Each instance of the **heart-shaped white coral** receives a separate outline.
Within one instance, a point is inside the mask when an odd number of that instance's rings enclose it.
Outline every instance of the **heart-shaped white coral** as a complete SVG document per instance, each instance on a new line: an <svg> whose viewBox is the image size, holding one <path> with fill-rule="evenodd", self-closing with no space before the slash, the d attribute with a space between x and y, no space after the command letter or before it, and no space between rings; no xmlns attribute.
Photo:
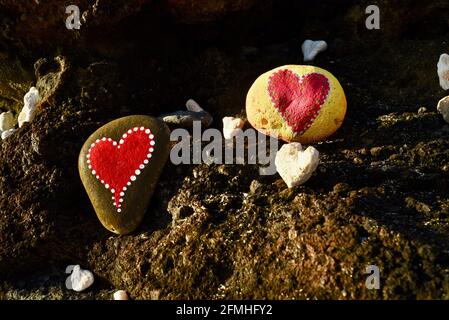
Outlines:
<svg viewBox="0 0 449 320"><path fill-rule="evenodd" d="M276 155L275 162L276 169L289 188L303 184L309 180L319 163L319 153L315 148L310 146L305 150L302 149L302 145L298 142L283 145Z"/></svg>
<svg viewBox="0 0 449 320"><path fill-rule="evenodd" d="M445 90L449 90L449 55L447 54L442 54L437 65L438 74L440 83L440 86Z"/></svg>
<svg viewBox="0 0 449 320"><path fill-rule="evenodd" d="M309 40L305 40L302 45L302 51L304 56L304 60L305 62L312 61L314 60L317 54L327 49L327 44L326 42L321 40L317 41Z"/></svg>

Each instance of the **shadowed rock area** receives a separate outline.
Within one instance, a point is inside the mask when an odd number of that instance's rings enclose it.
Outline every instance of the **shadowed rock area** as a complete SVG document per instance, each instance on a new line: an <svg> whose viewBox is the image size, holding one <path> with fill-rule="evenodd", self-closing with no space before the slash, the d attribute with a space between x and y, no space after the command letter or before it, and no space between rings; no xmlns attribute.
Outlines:
<svg viewBox="0 0 449 320"><path fill-rule="evenodd" d="M436 111L437 101L446 95L438 83L436 64L441 53L449 51L449 6L446 1L377 1L381 11L381 30L369 31L365 27L367 1L322 1L315 5L305 1L244 0L240 1L145 1L79 2L85 21L78 32L64 28L66 1L32 1L19 6L16 1L0 0L0 20L3 26L0 37L0 110L18 113L29 86L37 86L42 97L36 117L0 143L0 273L0 299L110 299L116 289L126 290L132 299L449 299L449 126ZM212 126L221 129L221 116L245 115L245 97L250 86L259 74L281 65L302 63L301 42L309 38L326 40L330 46L312 64L328 70L339 79L347 95L348 113L341 129L327 141L314 145L321 153L321 163L313 177L304 186L288 189L279 176L260 176L256 165L175 165L167 163L141 227L129 236L116 236L101 227L78 176L77 156L87 136L106 123L123 115L142 114L154 116L183 109L186 100L192 98L215 117ZM77 263L95 273L95 284L82 294L65 289L65 266ZM367 290L365 269L369 265L381 268L381 290Z"/></svg>

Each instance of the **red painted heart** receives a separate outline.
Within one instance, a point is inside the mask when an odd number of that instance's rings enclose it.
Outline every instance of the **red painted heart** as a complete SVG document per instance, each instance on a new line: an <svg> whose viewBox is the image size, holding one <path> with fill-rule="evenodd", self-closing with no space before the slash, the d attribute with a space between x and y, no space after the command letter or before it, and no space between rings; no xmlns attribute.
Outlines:
<svg viewBox="0 0 449 320"><path fill-rule="evenodd" d="M330 88L329 82L326 76L318 73L311 73L301 77L289 70L279 70L270 77L268 87L268 92L275 107L294 132L301 135L310 127L317 116L328 95Z"/></svg>
<svg viewBox="0 0 449 320"><path fill-rule="evenodd" d="M121 211L120 207L127 189L137 178L149 162L153 152L155 144L154 137L150 129L142 127L134 127L123 134L121 139L118 143L110 138L104 137L95 141L91 146L86 157L89 169L92 170L92 174L108 189L113 193L114 205L119 213Z"/></svg>

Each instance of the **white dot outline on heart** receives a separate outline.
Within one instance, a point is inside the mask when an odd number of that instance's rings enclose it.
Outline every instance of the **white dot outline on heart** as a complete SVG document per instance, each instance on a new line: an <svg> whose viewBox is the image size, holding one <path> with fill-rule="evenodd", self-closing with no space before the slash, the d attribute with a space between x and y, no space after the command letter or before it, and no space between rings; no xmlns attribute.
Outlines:
<svg viewBox="0 0 449 320"><path fill-rule="evenodd" d="M113 206L117 207L117 212L120 213L121 211L121 203L123 203L125 194L128 188L131 184L137 180L137 176L141 174L142 170L145 169L146 165L148 164L154 150L155 143L154 136L151 131L151 130L142 126L143 127L135 127L125 132L122 136L118 143L110 138L105 137L98 139L93 143L91 145L86 156L86 160L89 170L91 170L92 175L104 185L107 190L111 187L103 180L101 178L92 167L90 160L90 154L95 145L101 142L112 142L112 145L120 149L120 145L124 144L125 140L132 134L139 131L145 131L149 138L149 147L147 156L143 163L139 164L138 169L135 170L135 174L130 176L126 186L124 186L122 190L116 190L112 189L110 190L113 195L112 197L113 201ZM115 199L115 193L120 191L119 196L119 202L118 206L116 206Z"/></svg>

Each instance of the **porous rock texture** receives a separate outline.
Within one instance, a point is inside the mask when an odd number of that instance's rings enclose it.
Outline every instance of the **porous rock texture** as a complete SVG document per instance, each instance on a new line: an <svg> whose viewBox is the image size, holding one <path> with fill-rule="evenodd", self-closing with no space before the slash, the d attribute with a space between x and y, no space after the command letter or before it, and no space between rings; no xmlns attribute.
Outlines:
<svg viewBox="0 0 449 320"><path fill-rule="evenodd" d="M51 19L60 9L59 1L40 1L50 19L30 34L19 13L30 15L34 2L19 7L15 1L0 0L0 17L9 24L3 29L0 52L21 66L11 73L0 72L1 109L17 112L17 104L32 84L38 88L42 98L35 118L0 144L0 298L110 298L117 288L126 290L132 299L206 298L345 299L449 298L449 205L448 190L449 128L434 107L444 93L438 84L435 65L441 52L447 51L448 28L440 18L449 6L443 1L420 3L415 1L381 2L381 12L415 12L404 28L387 27L391 21L383 18L385 29L368 33L353 16L365 16L359 2L347 0L336 11L329 0L326 7L301 0L274 4L264 1L241 1L243 11L229 1L217 1L217 12L194 27L150 1L130 1L126 7L99 1L83 11L101 7L113 33L106 38L96 26L79 38L53 29ZM244 117L245 94L258 75L276 66L301 62L300 40L313 37L314 30L325 30L330 49L314 62L338 76L348 96L348 114L340 131L325 143L314 146L321 152L320 167L306 184L289 190L278 175L261 177L256 165L166 165L142 225L132 235L116 236L105 230L97 219L78 178L77 155L86 138L100 126L116 118L132 114L156 115L181 109L186 99L193 98L217 119L230 115ZM76 264L95 273L96 281L85 293L74 293L64 288L66 265ZM381 290L368 290L365 285L367 264L380 267ZM340 30L351 27L370 36L364 42ZM4 90L14 80L21 90ZM433 13L433 21L423 20L422 12ZM153 28L142 28L153 15ZM428 29L415 27L429 24L441 27ZM218 24L222 32L209 32ZM228 33L239 25L241 33ZM187 7L179 11L189 18ZM98 45L86 45L88 37Z"/></svg>

